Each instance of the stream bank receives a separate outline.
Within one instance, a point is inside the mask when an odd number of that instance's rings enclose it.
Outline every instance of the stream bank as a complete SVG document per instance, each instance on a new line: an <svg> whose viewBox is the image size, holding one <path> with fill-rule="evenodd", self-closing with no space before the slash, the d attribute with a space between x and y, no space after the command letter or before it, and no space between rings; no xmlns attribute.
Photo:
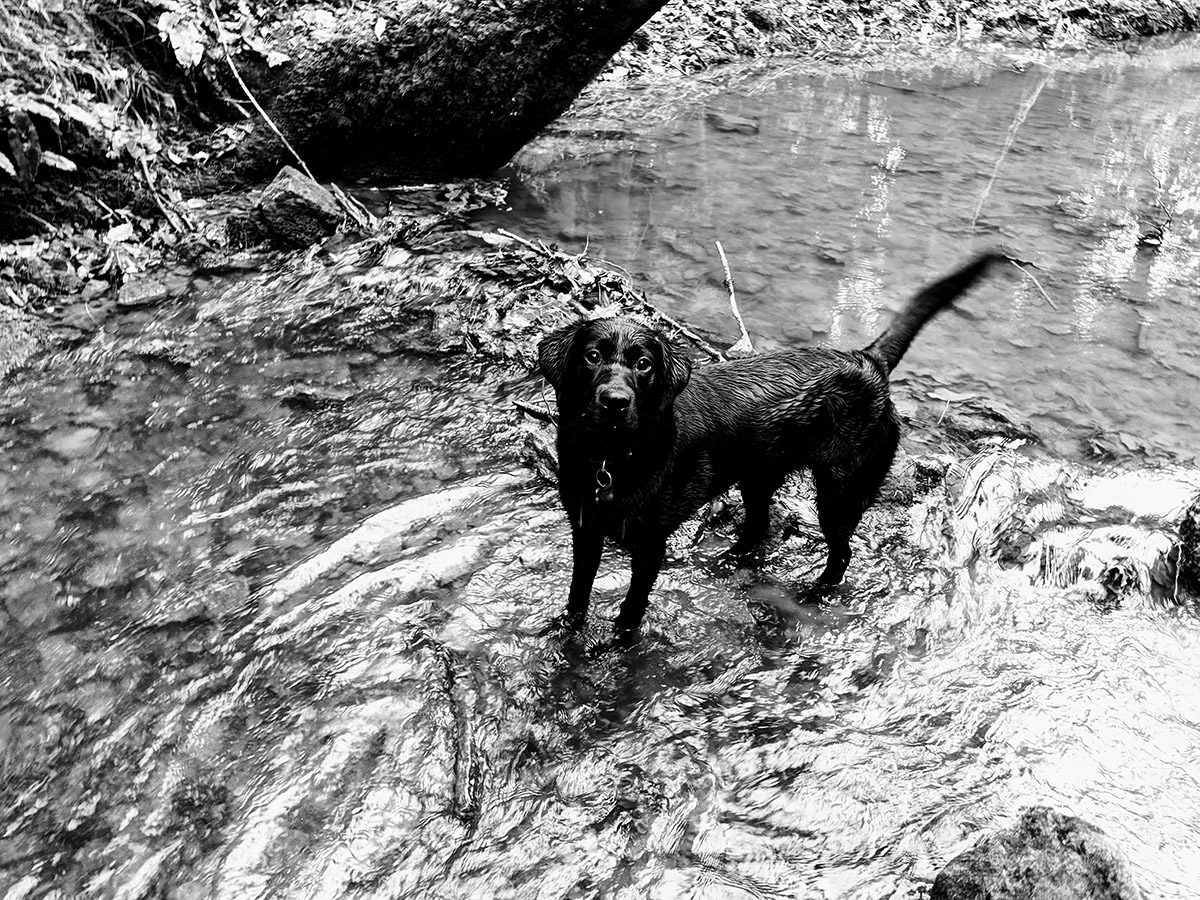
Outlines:
<svg viewBox="0 0 1200 900"><path fill-rule="evenodd" d="M0 11L0 115L10 139L0 154L0 312L18 340L0 363L4 371L27 356L21 348L58 331L58 320L89 320L99 306L115 303L123 285L175 260L184 267L225 246L223 230L211 226L210 204L238 206L245 181L229 163L263 126L249 106L225 55L274 66L315 30L337 24L338 5L274 3L209 5L158 0L99 0L79 11L48 0L30 0ZM718 0L701 5L669 3L615 57L601 79L628 81L636 88L744 58L799 53L811 59L876 60L903 49L940 50L998 40L1020 45L1076 49L1194 27L1199 6L1192 0L1165 3L973 2L966 5L914 2L887 3ZM144 298L145 284L130 289Z"/></svg>
<svg viewBox="0 0 1200 900"><path fill-rule="evenodd" d="M925 382L930 364L904 386L908 450L856 540L853 582L825 603L796 602L822 549L805 480L790 483L773 509L773 544L761 569L728 571L717 558L737 527L737 502L720 503L678 535L640 646L628 656L576 654L540 635L562 600L567 530L553 496L544 389L529 375L536 338L573 315L614 305L663 321L664 290L645 292L645 279L581 257L597 202L547 234L502 235L484 216L513 205L512 179L362 193L382 221L365 241L342 235L300 253L227 246L225 211L214 201L185 208L209 239L191 244L186 267L125 280L114 300L99 284L75 311L74 332L28 353L4 381L4 558L4 802L12 820L0 844L0 885L9 896L231 897L680 896L922 897L948 858L1035 804L1070 810L1097 824L1128 852L1138 881L1153 895L1186 899L1194 891L1200 786L1180 761L1198 752L1195 599L1179 580L1176 523L1198 486L1194 467L1113 436L1099 461L1046 453L1044 436L988 395ZM941 257L924 230L891 265L854 269L855 243L836 233L801 260L869 287L886 271L905 291ZM1139 266L1181 252L1137 247L1138 225L1080 193L1060 208L1064 233L1119 244ZM844 104L867 122L856 140L886 162L900 123L871 99ZM588 649L601 647L626 574L619 558L603 570ZM769 137L770 124L721 109L699 113L705 157L730 125ZM725 321L700 305L677 318L705 322L691 351L702 360L724 349ZM706 277L707 241L664 233L687 263L658 275ZM751 276L770 265L735 254L748 314L772 316ZM828 220L880 236L883 210L866 191L858 214ZM835 339L824 318L797 307L791 342ZM989 306L972 305L932 347L985 327ZM858 171L878 190L907 174L868 157ZM847 292L858 325L885 310L872 294ZM1159 332L1147 328L1137 350L1179 364ZM1085 299L1142 312L1141 298L1096 291ZM1182 204L1163 239L1188 239L1190 220ZM773 237L747 214L744 231Z"/></svg>

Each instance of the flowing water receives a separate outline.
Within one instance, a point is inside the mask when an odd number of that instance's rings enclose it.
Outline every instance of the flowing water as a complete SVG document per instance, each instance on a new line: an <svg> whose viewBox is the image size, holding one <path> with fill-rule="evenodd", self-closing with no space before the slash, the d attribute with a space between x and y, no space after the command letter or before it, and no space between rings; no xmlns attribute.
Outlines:
<svg viewBox="0 0 1200 900"><path fill-rule="evenodd" d="M569 536L551 486L533 473L510 401L538 394L535 378L471 356L401 351L424 284L341 259L317 259L282 274L199 280L163 309L120 312L81 347L47 355L1 384L0 894L10 898L686 897L917 898L944 861L1030 803L1047 803L1091 819L1121 843L1150 897L1194 898L1200 875L1200 621L1143 585L1117 605L988 551L1001 519L1156 536L1200 482L1190 468L1113 474L1013 456L953 466L943 484L868 516L848 585L821 602L796 602L822 551L803 493L761 569L731 571L715 560L730 530L678 536L638 647L619 654L603 644L628 568L615 553L601 567L591 628L579 647L542 633L564 598ZM748 327L760 345L860 342L909 288L995 238L1035 263L1057 310L1016 274L928 329L907 360L901 400L914 418L986 391L1030 419L1052 449L1073 457L1097 433L1118 435L1111 447L1187 457L1194 379L1195 188L1200 177L1191 136L1200 77L1180 49L1059 68L972 65L943 75L804 76L780 67L741 77L676 117L655 117L603 152L515 177L507 226L578 242L638 273L679 314L718 334L730 333L712 239L730 254ZM1166 223L1156 244L1136 242L1154 215ZM1079 554L1052 570L1087 575Z"/></svg>
<svg viewBox="0 0 1200 900"><path fill-rule="evenodd" d="M642 277L648 295L664 309L733 342L736 336L716 240L727 253L747 331L761 349L822 343L855 348L869 341L906 296L979 249L998 246L1035 265L1036 282L1013 273L1005 284L986 286L964 305L967 318L945 317L913 346L899 374L922 400L944 407L942 394L999 398L1032 423L1052 450L1072 457L1097 450L1195 458L1195 397L1200 395L1200 290L1200 98L1195 93L1197 45L1194 39L1155 52L1046 66L965 56L897 71L816 76L786 65L752 70L653 128L607 131L607 150L555 159L553 141L529 158L509 194L513 211L490 219L611 261ZM603 110L616 125L622 111Z"/></svg>

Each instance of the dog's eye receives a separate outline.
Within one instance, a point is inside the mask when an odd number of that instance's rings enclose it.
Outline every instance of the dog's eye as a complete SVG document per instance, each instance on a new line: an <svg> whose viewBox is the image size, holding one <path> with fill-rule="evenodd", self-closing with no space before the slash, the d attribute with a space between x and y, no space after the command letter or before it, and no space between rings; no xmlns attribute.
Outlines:
<svg viewBox="0 0 1200 900"><path fill-rule="evenodd" d="M653 365L652 360L648 357L640 357L635 364L635 370L642 373L650 371Z"/></svg>
<svg viewBox="0 0 1200 900"><path fill-rule="evenodd" d="M590 364L595 365L600 363L602 358L598 350L594 349L589 349L584 356L585 360Z"/></svg>

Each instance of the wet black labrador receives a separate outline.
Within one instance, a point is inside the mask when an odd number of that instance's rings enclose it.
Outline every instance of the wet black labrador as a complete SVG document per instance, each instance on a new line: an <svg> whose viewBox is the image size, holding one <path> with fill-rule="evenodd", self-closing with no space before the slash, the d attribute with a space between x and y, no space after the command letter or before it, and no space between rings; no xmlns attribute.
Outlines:
<svg viewBox="0 0 1200 900"><path fill-rule="evenodd" d="M1003 256L987 253L920 292L873 343L856 353L824 349L785 350L706 366L695 371L669 338L641 321L624 317L578 321L545 337L538 347L540 369L555 389L560 417L557 440L560 498L569 517L573 540L573 571L566 611L568 624L578 628L585 616L606 536L626 548L631 556L632 579L614 626L626 640L639 628L672 531L709 501L737 483L744 501L744 525L730 553L738 556L754 549L768 531L770 499L789 474L806 467L814 477L819 522L829 550L820 583L831 586L841 582L850 560L850 538L866 509L873 503L898 449L899 426L887 379L924 323L965 291Z"/></svg>

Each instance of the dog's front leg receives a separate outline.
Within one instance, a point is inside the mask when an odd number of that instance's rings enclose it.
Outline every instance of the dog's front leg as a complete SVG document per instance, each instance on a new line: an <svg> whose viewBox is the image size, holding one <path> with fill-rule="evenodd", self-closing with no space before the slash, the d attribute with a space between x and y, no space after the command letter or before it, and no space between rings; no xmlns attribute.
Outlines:
<svg viewBox="0 0 1200 900"><path fill-rule="evenodd" d="M602 555L604 536L600 528L592 525L580 525L572 521L572 532L573 567L571 584L568 597L566 615L568 625L573 628L579 628L586 617L592 589Z"/></svg>
<svg viewBox="0 0 1200 900"><path fill-rule="evenodd" d="M650 592L655 582L665 556L666 543L665 539L650 539L639 543L631 552L631 579L628 591L614 624L615 631L620 639L626 642L630 641L640 625L648 604Z"/></svg>

